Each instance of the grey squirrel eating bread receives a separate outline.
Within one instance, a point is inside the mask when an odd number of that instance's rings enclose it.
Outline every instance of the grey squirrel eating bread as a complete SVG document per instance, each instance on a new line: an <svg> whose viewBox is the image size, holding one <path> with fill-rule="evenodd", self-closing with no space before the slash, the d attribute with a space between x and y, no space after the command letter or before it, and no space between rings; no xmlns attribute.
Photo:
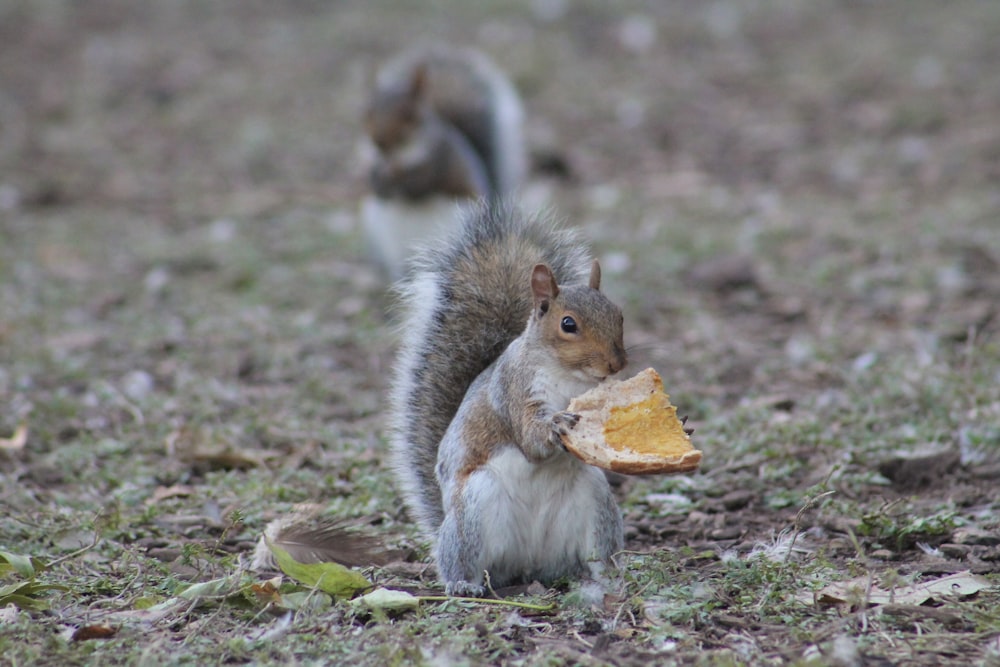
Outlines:
<svg viewBox="0 0 1000 667"><path fill-rule="evenodd" d="M574 235L542 217L529 217L507 204L492 203L468 210L461 231L420 255L412 276L400 286L405 313L400 324L401 343L391 399L392 453L395 475L408 509L432 543L438 570L449 595L481 595L487 578L495 586L597 574L623 544L623 521L604 472L566 450L582 451L581 440L592 427L584 404L577 415L570 401L595 387L621 387L609 379L627 366L622 312L600 289L601 269ZM662 384L645 372L639 380L639 400L655 402L656 416L646 424L676 423L687 448L691 448L677 414L661 407ZM677 471L697 466L701 452L683 455ZM658 393L645 390L658 384Z"/></svg>
<svg viewBox="0 0 1000 667"><path fill-rule="evenodd" d="M623 544L623 522L604 472L567 453L561 440L577 422L577 415L566 411L570 400L626 367L622 311L600 291L600 267L570 231L559 229L545 218L530 217L503 203L487 203L468 211L461 231L421 255L409 280L401 288L406 312L400 326L402 336L391 401L393 458L397 481L410 513L431 540L438 569L449 595L482 594L487 571L494 586L598 573Z"/></svg>

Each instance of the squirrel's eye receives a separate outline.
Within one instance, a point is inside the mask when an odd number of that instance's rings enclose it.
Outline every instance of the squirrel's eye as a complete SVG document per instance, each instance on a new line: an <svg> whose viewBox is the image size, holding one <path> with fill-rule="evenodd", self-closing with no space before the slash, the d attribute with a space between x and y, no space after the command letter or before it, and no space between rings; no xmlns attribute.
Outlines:
<svg viewBox="0 0 1000 667"><path fill-rule="evenodd" d="M561 321L561 328L563 332L572 334L578 331L577 324L573 317L568 316L564 316Z"/></svg>

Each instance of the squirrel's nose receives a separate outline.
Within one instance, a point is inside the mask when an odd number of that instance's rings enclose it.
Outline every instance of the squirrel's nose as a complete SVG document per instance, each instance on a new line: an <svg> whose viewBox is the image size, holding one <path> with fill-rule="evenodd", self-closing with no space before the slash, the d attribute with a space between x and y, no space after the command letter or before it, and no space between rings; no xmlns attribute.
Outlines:
<svg viewBox="0 0 1000 667"><path fill-rule="evenodd" d="M608 365L609 369L612 374L619 372L627 365L627 356L625 350L621 347L614 344Z"/></svg>

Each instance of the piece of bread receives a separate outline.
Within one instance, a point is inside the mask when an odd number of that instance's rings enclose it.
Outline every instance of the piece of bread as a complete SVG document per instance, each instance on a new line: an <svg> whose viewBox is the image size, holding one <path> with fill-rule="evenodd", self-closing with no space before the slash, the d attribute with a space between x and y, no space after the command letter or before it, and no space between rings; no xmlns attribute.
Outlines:
<svg viewBox="0 0 1000 667"><path fill-rule="evenodd" d="M572 400L566 411L580 415L580 420L562 440L568 450L586 463L623 474L656 474L689 472L695 470L701 462L702 452L693 448L688 435L663 389L662 380L654 369L648 368L630 379L623 381L608 380Z"/></svg>

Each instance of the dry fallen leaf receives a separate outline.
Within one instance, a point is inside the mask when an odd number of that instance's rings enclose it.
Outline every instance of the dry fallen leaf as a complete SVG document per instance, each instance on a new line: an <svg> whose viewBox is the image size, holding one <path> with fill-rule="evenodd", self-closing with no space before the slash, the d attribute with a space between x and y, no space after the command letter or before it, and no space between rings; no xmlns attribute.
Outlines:
<svg viewBox="0 0 1000 667"><path fill-rule="evenodd" d="M210 429L185 426L167 435L165 442L168 455L172 458L194 466L205 466L211 469L242 469L265 466L265 460L280 458L282 453L270 450L257 450L243 449L226 434L212 431Z"/></svg>
<svg viewBox="0 0 1000 667"><path fill-rule="evenodd" d="M0 450L14 451L23 449L26 445L28 433L27 425L24 423L19 424L10 438L0 438Z"/></svg>
<svg viewBox="0 0 1000 667"><path fill-rule="evenodd" d="M893 604L904 605L919 605L933 599L955 596L968 596L990 586L990 582L983 577L973 574L969 571L962 571L935 580L920 582L887 590L881 587L878 578L873 581L871 589L867 596L867 602L871 605ZM848 581L832 583L815 594L808 592L797 595L797 599L808 604L816 603L821 606L832 606L858 602L865 599L868 582L868 576L863 576Z"/></svg>
<svg viewBox="0 0 1000 667"><path fill-rule="evenodd" d="M250 586L250 589L257 601L262 604L273 604L280 605L282 601L282 597L279 590L282 577L278 576L260 583L255 583Z"/></svg>
<svg viewBox="0 0 1000 667"><path fill-rule="evenodd" d="M71 641L82 641L96 639L106 639L114 636L118 630L114 627L106 625L91 625L81 627L75 630L72 635Z"/></svg>
<svg viewBox="0 0 1000 667"><path fill-rule="evenodd" d="M160 486L155 489L151 497L145 501L147 505L151 505L166 499L177 497L183 497L193 495L195 492L194 488L188 485L173 485L168 487Z"/></svg>
<svg viewBox="0 0 1000 667"><path fill-rule="evenodd" d="M132 609L115 612L109 615L109 619L128 625L135 624L152 624L157 623L168 617L180 612L184 609L190 607L190 601L177 597L173 597L152 606L139 609Z"/></svg>

